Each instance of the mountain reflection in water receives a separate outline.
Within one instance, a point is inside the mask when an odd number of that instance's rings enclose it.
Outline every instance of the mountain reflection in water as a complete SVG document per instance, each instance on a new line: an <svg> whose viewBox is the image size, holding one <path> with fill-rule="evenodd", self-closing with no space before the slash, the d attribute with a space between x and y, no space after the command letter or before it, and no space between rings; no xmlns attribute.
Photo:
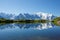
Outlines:
<svg viewBox="0 0 60 40"><path fill-rule="evenodd" d="M21 29L31 29L29 28L34 29L36 29L41 30L51 28L55 26L50 22L51 23L32 23L20 24L22 23L18 24L14 23L12 24L8 24L0 25L0 29L11 28L16 28L17 27Z"/></svg>
<svg viewBox="0 0 60 40"><path fill-rule="evenodd" d="M23 23L19 24L14 23L12 24L2 24L4 25L0 24L0 40L60 40L60 27L55 26L55 25L50 22L48 23L31 23L21 24Z"/></svg>

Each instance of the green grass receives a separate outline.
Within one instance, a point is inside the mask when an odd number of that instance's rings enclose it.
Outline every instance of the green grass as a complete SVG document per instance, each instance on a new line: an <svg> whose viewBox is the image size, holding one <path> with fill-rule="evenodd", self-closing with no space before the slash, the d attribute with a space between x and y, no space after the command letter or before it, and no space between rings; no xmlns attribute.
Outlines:
<svg viewBox="0 0 60 40"><path fill-rule="evenodd" d="M46 20L22 20L24 19L20 20L10 20L2 18L0 18L0 23L46 23L48 21Z"/></svg>
<svg viewBox="0 0 60 40"><path fill-rule="evenodd" d="M56 23L59 21L60 21L60 17L56 17L52 22L54 24L58 26L60 26L60 24Z"/></svg>

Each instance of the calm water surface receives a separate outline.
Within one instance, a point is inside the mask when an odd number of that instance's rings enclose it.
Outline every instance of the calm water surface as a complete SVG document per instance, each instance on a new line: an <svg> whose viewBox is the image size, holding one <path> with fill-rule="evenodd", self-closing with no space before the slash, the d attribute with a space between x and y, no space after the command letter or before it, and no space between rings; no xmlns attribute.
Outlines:
<svg viewBox="0 0 60 40"><path fill-rule="evenodd" d="M18 24L12 23L14 24L0 24L0 40L60 40L60 26L57 26L51 23L40 23L36 24L38 23L33 24L33 23L22 24Z"/></svg>

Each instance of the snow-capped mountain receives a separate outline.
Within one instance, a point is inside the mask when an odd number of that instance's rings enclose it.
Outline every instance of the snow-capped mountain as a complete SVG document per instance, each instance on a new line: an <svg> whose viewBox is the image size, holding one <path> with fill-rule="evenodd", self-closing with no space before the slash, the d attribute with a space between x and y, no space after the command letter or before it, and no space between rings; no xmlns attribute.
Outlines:
<svg viewBox="0 0 60 40"><path fill-rule="evenodd" d="M20 13L20 14L16 16L17 15L10 14L0 13L0 18L12 19L17 20L23 20L21 19L26 20L38 20L42 19L47 20L51 20L49 21L53 20L56 16L55 16L51 14L45 13L43 13L39 12L41 13L32 14L26 13L22 13L24 14Z"/></svg>
<svg viewBox="0 0 60 40"><path fill-rule="evenodd" d="M36 19L40 19L41 18L37 15L33 14L24 14L26 19L29 20L29 19L32 20Z"/></svg>
<svg viewBox="0 0 60 40"><path fill-rule="evenodd" d="M40 20L38 19L50 20L50 21L54 19L56 17L54 15L50 14L43 13L35 14L30 14L26 13L22 14L20 13L19 15L15 17L15 19L19 19L30 20Z"/></svg>
<svg viewBox="0 0 60 40"><path fill-rule="evenodd" d="M27 19L25 20L31 20L40 19L40 17L38 15L34 14L25 14L27 13L23 14L20 13L19 15L14 18L17 19L25 19L23 20Z"/></svg>
<svg viewBox="0 0 60 40"><path fill-rule="evenodd" d="M18 16L15 16L15 19L19 20L20 19L25 19L24 15L20 13Z"/></svg>
<svg viewBox="0 0 60 40"><path fill-rule="evenodd" d="M0 13L0 18L10 19L14 16L12 14Z"/></svg>
<svg viewBox="0 0 60 40"><path fill-rule="evenodd" d="M54 19L56 16L53 15L48 13L38 12L39 13L35 13L42 18L41 19L47 20L51 20L50 21Z"/></svg>

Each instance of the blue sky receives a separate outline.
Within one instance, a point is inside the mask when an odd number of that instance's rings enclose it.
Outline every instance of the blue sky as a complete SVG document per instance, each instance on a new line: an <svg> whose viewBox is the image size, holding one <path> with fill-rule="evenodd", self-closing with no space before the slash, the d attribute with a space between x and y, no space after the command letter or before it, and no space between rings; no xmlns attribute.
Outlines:
<svg viewBox="0 0 60 40"><path fill-rule="evenodd" d="M0 0L0 12L9 13L15 14L24 13L32 13L30 14L34 13L39 12L52 13L53 15L60 16L60 0Z"/></svg>

